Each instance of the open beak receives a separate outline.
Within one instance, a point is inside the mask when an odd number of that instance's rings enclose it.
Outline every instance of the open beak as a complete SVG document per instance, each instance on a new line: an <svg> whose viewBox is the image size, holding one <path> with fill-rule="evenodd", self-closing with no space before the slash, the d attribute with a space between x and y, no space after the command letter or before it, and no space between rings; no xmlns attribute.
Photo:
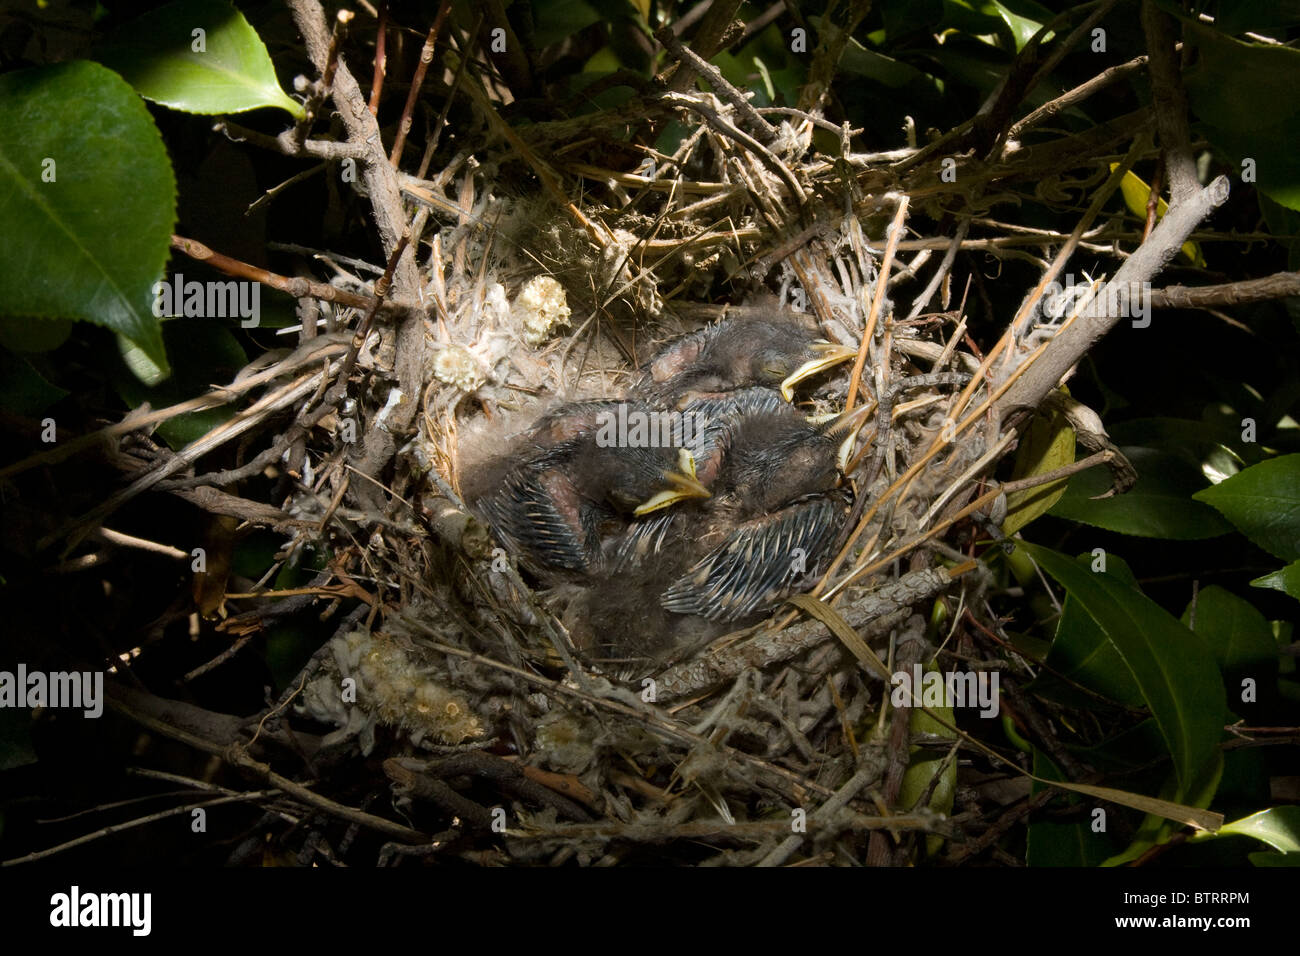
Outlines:
<svg viewBox="0 0 1300 956"><path fill-rule="evenodd" d="M711 493L696 477L694 456L688 449L682 448L678 454L678 469L666 471L663 476L668 486L652 496L634 510L634 515L641 516L670 506L681 500L711 497Z"/></svg>
<svg viewBox="0 0 1300 956"><path fill-rule="evenodd" d="M825 342L814 342L811 347L816 356L804 363L788 376L780 385L780 393L787 402L792 400L794 387L801 381L826 369L856 356L857 348Z"/></svg>
<svg viewBox="0 0 1300 956"><path fill-rule="evenodd" d="M873 406L864 405L849 412L844 413L821 426L823 434L840 442L837 453L837 464L841 473L846 473L858 434L868 419L868 412L873 411Z"/></svg>

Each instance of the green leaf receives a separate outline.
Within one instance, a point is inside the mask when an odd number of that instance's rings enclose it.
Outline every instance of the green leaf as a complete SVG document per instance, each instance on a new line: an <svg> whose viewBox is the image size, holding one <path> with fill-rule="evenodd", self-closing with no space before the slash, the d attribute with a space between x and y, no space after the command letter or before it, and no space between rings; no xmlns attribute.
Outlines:
<svg viewBox="0 0 1300 956"><path fill-rule="evenodd" d="M1018 446L1012 478L1021 479L1047 473L1072 463L1075 459L1075 435L1064 415L1057 411L1048 416L1036 415ZM1066 491L1068 480L1063 478L1044 485L1012 493L1007 496L1007 516L1002 525L1003 532L1008 538L1051 509Z"/></svg>
<svg viewBox="0 0 1300 956"><path fill-rule="evenodd" d="M1258 867L1300 867L1300 854L1285 854L1273 852L1259 852L1250 854L1248 857L1252 864Z"/></svg>
<svg viewBox="0 0 1300 956"><path fill-rule="evenodd" d="M42 376L27 358L0 348L0 407L13 414L28 416L35 416L45 411L48 407L69 394L67 390L52 384Z"/></svg>
<svg viewBox="0 0 1300 956"><path fill-rule="evenodd" d="M1077 746L1070 749L1089 765L1107 773L1137 774L1149 769L1163 751L1163 741L1157 721L1148 718L1095 745L1087 747Z"/></svg>
<svg viewBox="0 0 1300 956"><path fill-rule="evenodd" d="M174 109L199 114L239 113L263 107L281 108L300 120L306 116L303 106L283 92L264 44L239 10L223 0L177 0L126 24L98 59L119 72L143 97Z"/></svg>
<svg viewBox="0 0 1300 956"><path fill-rule="evenodd" d="M1213 838L1234 835L1245 835L1257 839L1286 854L1300 854L1300 806L1287 805L1264 810L1239 820L1225 824Z"/></svg>
<svg viewBox="0 0 1300 956"><path fill-rule="evenodd" d="M178 319L164 322L164 333L169 354L173 357L175 371L168 381L151 387L139 381L138 371L134 376L119 373L114 378L114 385L126 404L136 407L147 400L154 409L166 407L207 393L213 384L229 382L247 362L246 355L231 331L218 319ZM174 450L182 448L232 416L231 406L222 405L179 415L159 425L158 432Z"/></svg>
<svg viewBox="0 0 1300 956"><path fill-rule="evenodd" d="M1138 686L1145 703L1158 724L1177 776L1177 789L1171 799L1189 803L1212 797L1211 781L1218 781L1222 760L1219 744L1227 711L1223 687L1214 660L1203 641L1147 597L1110 573L1094 573L1067 557L1045 547L1024 543L1033 558L1091 615L1122 656Z"/></svg>
<svg viewBox="0 0 1300 956"><path fill-rule="evenodd" d="M1272 588L1283 592L1300 601L1300 561L1296 561L1279 570L1251 581L1251 586L1266 588Z"/></svg>
<svg viewBox="0 0 1300 956"><path fill-rule="evenodd" d="M534 42L539 50L570 37L592 25L605 19L602 14L582 0L539 0L534 4L535 15Z"/></svg>
<svg viewBox="0 0 1300 956"><path fill-rule="evenodd" d="M1151 848L1167 842L1179 828L1171 819L1149 812L1141 823L1129 845L1122 852L1104 861L1103 866L1110 867L1122 866L1137 860ZM1214 796L1221 774L1223 763L1221 759L1209 775L1200 781L1194 791L1186 797L1186 802L1198 807L1206 807ZM1174 799L1182 788L1172 773L1160 791L1159 798L1167 800Z"/></svg>
<svg viewBox="0 0 1300 956"><path fill-rule="evenodd" d="M1118 703L1140 707L1145 701L1130 670L1114 643L1110 641L1093 616L1086 611L1072 595L1067 594L1055 634L1041 675L1027 686L1029 690L1063 703L1083 707L1096 707L1097 701L1072 686L1071 681ZM1106 554L1105 567L1112 576L1136 589L1136 581L1126 563L1116 555ZM1090 567L1095 559L1090 553L1075 558L1083 568Z"/></svg>
<svg viewBox="0 0 1300 956"><path fill-rule="evenodd" d="M947 814L951 812L954 802L957 774L957 760L948 758L948 749L939 752L913 745L910 750L910 760L901 784L899 794L899 806L912 808L930 790L927 806L938 813ZM932 706L936 719L920 707L910 708L909 728L912 735L925 734L956 741L957 735L939 720L952 724L955 720L952 707ZM927 840L927 853L936 854L942 846L943 838L932 834ZM937 668L930 664L923 671L938 673ZM936 774L941 774L931 791L929 786Z"/></svg>
<svg viewBox="0 0 1300 956"><path fill-rule="evenodd" d="M0 233L0 315L82 319L110 328L139 345L158 366L167 367L158 319L151 311L151 287L163 273L176 214L176 187L165 148L146 107L117 74L87 60L0 75L0 221L6 224Z"/></svg>
<svg viewBox="0 0 1300 956"><path fill-rule="evenodd" d="M1192 623L1193 605L1189 604L1182 617L1182 622L1204 638L1221 670L1225 672L1247 671L1254 672L1270 668L1276 673L1277 646L1266 618L1249 602L1220 587L1212 585L1200 590L1196 597L1194 627Z"/></svg>
<svg viewBox="0 0 1300 956"><path fill-rule="evenodd" d="M886 35L891 43L912 33L923 32L934 32L944 13L943 0L882 0L872 6L880 11L885 28Z"/></svg>
<svg viewBox="0 0 1300 956"><path fill-rule="evenodd" d="M853 75L867 78L888 88L897 89L913 83L934 83L933 79L911 65L869 49L851 37L846 44L840 59L839 69Z"/></svg>
<svg viewBox="0 0 1300 956"><path fill-rule="evenodd" d="M1031 10L1040 17L1041 23L1013 12L1008 6L994 0L944 0L945 15L942 23L948 27L973 36L988 34L997 34L1011 40L1014 50L1018 52L1047 20L1052 19L1053 13L1037 4L1013 4L1027 10ZM1052 36L1049 32L1044 39L1050 40Z"/></svg>
<svg viewBox="0 0 1300 956"><path fill-rule="evenodd" d="M1102 466L1091 468L1072 477L1065 494L1051 510L1051 514L1120 533L1148 537L1178 540L1193 540L1213 537L1230 532L1232 527L1211 509L1199 505L1192 497L1208 483L1196 468L1174 456L1149 448L1125 447L1124 451L1138 471L1138 482L1128 493L1105 499L1093 499L1110 487L1110 472Z"/></svg>
<svg viewBox="0 0 1300 956"><path fill-rule="evenodd" d="M1152 417L1126 420L1109 428L1112 439L1117 445L1150 448L1179 458L1203 474L1209 471L1221 473L1225 476L1236 473L1247 463L1263 457L1258 444L1242 442L1241 427L1229 428L1220 421L1204 421L1163 417Z"/></svg>
<svg viewBox="0 0 1300 956"><path fill-rule="evenodd" d="M73 324L70 320L59 320L20 318L8 316L0 316L0 345L13 351L28 353L39 353L51 351L62 345L69 337Z"/></svg>
<svg viewBox="0 0 1300 956"><path fill-rule="evenodd" d="M1240 170L1242 160L1253 159L1258 189L1277 203L1292 209L1300 209L1300 136L1295 118L1300 104L1293 92L1300 86L1300 52L1287 46L1238 42L1213 28L1185 18L1186 36L1199 53L1196 65L1184 78L1191 108L1204 125L1209 139Z"/></svg>
<svg viewBox="0 0 1300 956"><path fill-rule="evenodd" d="M1097 867L1114 852L1115 846L1106 832L1094 832L1089 822L1054 822L1032 817L1028 827L1026 854L1027 864L1032 867ZM1065 777L1047 755L1036 748L1033 753L1033 774L1045 780L1066 781ZM1033 794L1045 789L1047 785L1035 781L1032 786ZM1070 804L1078 805L1082 798L1070 793L1068 800Z"/></svg>
<svg viewBox="0 0 1300 956"><path fill-rule="evenodd" d="M1300 454L1292 454L1260 462L1216 485L1196 493L1194 497L1213 506L1253 543L1284 561L1293 561L1300 557Z"/></svg>
<svg viewBox="0 0 1300 956"><path fill-rule="evenodd" d="M117 341L119 353L125 365L140 383L150 388L158 386L168 378L170 372L154 363L144 351L124 337L119 335Z"/></svg>
<svg viewBox="0 0 1300 956"><path fill-rule="evenodd" d="M1216 13L1215 25L1224 33L1233 35L1247 32L1268 33L1290 26L1300 25L1300 3L1295 0L1234 0L1234 2L1221 4ZM1284 40L1286 36L1278 36L1278 40Z"/></svg>

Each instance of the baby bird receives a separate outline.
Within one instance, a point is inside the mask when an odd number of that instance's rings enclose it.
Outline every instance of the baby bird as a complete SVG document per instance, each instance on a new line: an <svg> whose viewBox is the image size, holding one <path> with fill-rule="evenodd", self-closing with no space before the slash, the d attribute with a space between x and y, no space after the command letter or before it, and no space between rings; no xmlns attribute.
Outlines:
<svg viewBox="0 0 1300 956"><path fill-rule="evenodd" d="M796 316L776 313L766 317L725 319L671 343L649 362L634 390L641 398L681 409L698 396L756 386L778 388L785 401L791 401L794 385L821 371L856 355L856 350L820 339L815 330L801 323Z"/></svg>
<svg viewBox="0 0 1300 956"><path fill-rule="evenodd" d="M588 635L607 656L650 662L724 632L724 626L755 621L770 604L798 590L829 558L848 511L848 496L838 488L844 460L863 419L863 408L824 425L812 424L771 390L757 388L695 400L681 414L688 445L697 461L697 475L713 495L629 524L623 534L606 542L605 570L578 607Z"/></svg>
<svg viewBox="0 0 1300 956"><path fill-rule="evenodd" d="M564 571L592 575L604 566L603 540L623 532L630 520L689 499L707 497L711 493L695 477L690 451L667 444L627 444L612 440L607 426L620 406L628 403L586 402L558 408L537 422L519 445L479 477L478 485L488 487L484 495L467 494L468 503L493 530L500 543L516 555L532 571L545 580L565 577ZM653 410L637 404L630 414L649 415Z"/></svg>

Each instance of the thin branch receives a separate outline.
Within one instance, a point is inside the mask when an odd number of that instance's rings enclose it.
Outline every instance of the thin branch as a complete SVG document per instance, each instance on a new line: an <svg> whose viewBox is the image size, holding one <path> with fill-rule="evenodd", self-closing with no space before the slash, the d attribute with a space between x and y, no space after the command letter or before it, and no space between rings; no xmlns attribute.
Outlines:
<svg viewBox="0 0 1300 956"><path fill-rule="evenodd" d="M1140 290L1174 257L1193 230L1211 211L1227 201L1230 186L1226 176L1220 176L1204 189L1198 191L1187 201L1171 204L1166 214L1152 232L1150 238L1129 257L1103 289ZM1028 373L1020 378L997 402L998 410L1004 417L1016 409L1037 407L1043 398L1086 353L1099 340L1121 319L1120 315L1101 314L1084 321L1075 321L1054 336L1047 351Z"/></svg>
<svg viewBox="0 0 1300 956"><path fill-rule="evenodd" d="M1160 143L1165 152L1171 198L1174 203L1190 199L1200 188L1187 120L1188 104L1181 77L1174 33L1175 20L1161 10L1153 0L1142 0L1141 18L1150 58L1148 72L1150 76L1156 126Z"/></svg>
<svg viewBox="0 0 1300 956"><path fill-rule="evenodd" d="M1267 277L1224 284L1196 287L1174 286L1152 291L1150 301L1154 308L1203 308L1245 304L1300 295L1300 272L1279 272Z"/></svg>
<svg viewBox="0 0 1300 956"><path fill-rule="evenodd" d="M403 148L412 123L414 107L422 87L428 67L432 61L438 36L450 10L451 0L442 0L437 14L426 36L390 154L389 161L394 168L399 166Z"/></svg>

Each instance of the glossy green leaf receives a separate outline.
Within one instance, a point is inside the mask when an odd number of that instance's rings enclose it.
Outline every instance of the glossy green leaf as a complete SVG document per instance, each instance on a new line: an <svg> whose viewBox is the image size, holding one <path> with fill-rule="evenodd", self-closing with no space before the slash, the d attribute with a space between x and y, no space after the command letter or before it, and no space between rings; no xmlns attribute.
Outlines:
<svg viewBox="0 0 1300 956"><path fill-rule="evenodd" d="M1109 640L1101 626L1073 595L1067 593L1054 637L1040 676L1028 685L1028 689L1063 703L1084 707L1096 707L1098 701L1072 685L1077 684L1115 702L1139 707L1145 702L1142 693L1130 669L1114 643ZM1105 554L1105 571L1136 590L1135 578L1126 563L1116 555ZM1082 568L1091 568L1096 559L1089 553L1076 558Z"/></svg>
<svg viewBox="0 0 1300 956"><path fill-rule="evenodd" d="M1135 679L1145 703L1158 725L1176 771L1178 786L1171 799L1187 803L1211 796L1206 793L1210 781L1217 781L1222 761L1219 744L1227 711L1223 687L1214 660L1204 641L1140 592L1110 573L1091 571L1062 554L1037 545L1025 544L1032 557L1091 615L1122 656Z"/></svg>
<svg viewBox="0 0 1300 956"><path fill-rule="evenodd" d="M1193 622L1193 605L1189 604L1182 617L1182 622L1203 637L1221 669L1225 671L1276 669L1277 647L1267 620L1251 603L1222 588L1211 585L1200 590L1196 597Z"/></svg>
<svg viewBox="0 0 1300 956"><path fill-rule="evenodd" d="M1009 39L1014 50L1019 51L1046 21L1052 19L1052 12L1037 4L1005 4L992 0L945 0L943 25L972 36L996 34ZM1036 21L1012 11L1011 6L1018 6L1039 15L1040 20Z"/></svg>
<svg viewBox="0 0 1300 956"><path fill-rule="evenodd" d="M119 72L144 97L177 110L202 114L238 113L263 107L281 108L300 120L306 114L302 106L282 91L264 44L240 12L224 0L178 0L148 13L125 26L98 59Z"/></svg>
<svg viewBox="0 0 1300 956"><path fill-rule="evenodd" d="M1297 116L1300 112L1300 102L1294 94L1300 83L1300 51L1281 45L1240 42L1209 26L1184 19L1189 43L1198 51L1197 63L1185 76L1190 108L1205 127L1210 140L1239 171L1244 160L1252 160L1257 188L1275 202L1292 209L1300 209L1300 139L1297 135Z"/></svg>
<svg viewBox="0 0 1300 956"><path fill-rule="evenodd" d="M869 49L856 40L850 39L846 44L839 65L840 69L849 74L865 77L888 88L897 89L917 82L933 84L933 80L914 67L901 61Z"/></svg>
<svg viewBox="0 0 1300 956"><path fill-rule="evenodd" d="M213 384L228 383L247 362L245 354L232 332L218 319L178 319L163 323L168 352L174 362L174 373L167 381L152 387L141 382L138 375L118 374L114 380L118 393L128 405L137 406L146 401L154 408L163 408L207 393ZM159 425L158 432L173 449L182 448L231 416L232 408L224 405L182 414Z"/></svg>
<svg viewBox="0 0 1300 956"><path fill-rule="evenodd" d="M1124 451L1138 471L1138 482L1128 492L1105 499L1094 499L1110 487L1110 473L1103 465L1091 468L1072 477L1065 494L1051 510L1051 514L1120 533L1146 537L1180 540L1192 540L1214 537L1232 531L1231 525L1210 508L1199 505L1192 496L1207 486L1207 481L1198 469L1174 456L1149 448L1125 447Z"/></svg>
<svg viewBox="0 0 1300 956"><path fill-rule="evenodd" d="M1164 751L1164 744L1158 723L1153 719L1148 718L1095 745L1088 747L1076 747L1071 749L1088 765L1109 773L1131 774L1150 769Z"/></svg>
<svg viewBox="0 0 1300 956"><path fill-rule="evenodd" d="M1109 429L1113 441L1122 446L1136 446L1154 449L1180 459L1203 474L1218 473L1225 477L1234 474L1247 464L1257 460L1263 456L1258 444L1243 442L1240 427L1229 428L1221 422L1159 417L1126 420Z"/></svg>
<svg viewBox="0 0 1300 956"><path fill-rule="evenodd" d="M1075 459L1075 434L1062 413L1054 412L1050 415L1039 415L1035 417L1018 445L1012 478L1017 480L1053 471L1072 463ZM1062 479L1034 488L1013 492L1007 496L1007 516L1002 525L1003 534L1011 536L1048 511L1065 493L1069 479Z"/></svg>
<svg viewBox="0 0 1300 956"><path fill-rule="evenodd" d="M1300 561L1296 561L1279 570L1251 581L1252 586L1264 588L1273 588L1300 600Z"/></svg>
<svg viewBox="0 0 1300 956"><path fill-rule="evenodd" d="M170 373L152 361L145 352L125 337L119 335L116 337L119 354L126 366L140 383L149 388L156 387L165 381Z"/></svg>
<svg viewBox="0 0 1300 956"><path fill-rule="evenodd" d="M0 75L0 223L0 271L7 279L0 284L0 315L82 319L111 328L139 345L157 365L166 366L158 318L152 313L150 287L162 276L176 214L176 188L165 148L146 107L120 77L96 63L77 61Z"/></svg>
<svg viewBox="0 0 1300 956"><path fill-rule="evenodd" d="M1218 832L1217 837L1243 835L1253 837L1286 854L1300 854L1300 806L1289 805L1267 809L1224 825Z"/></svg>
<svg viewBox="0 0 1300 956"><path fill-rule="evenodd" d="M1293 561L1300 557L1300 454L1292 454L1260 462L1218 484L1197 493L1194 497L1215 507L1253 543L1284 561Z"/></svg>

